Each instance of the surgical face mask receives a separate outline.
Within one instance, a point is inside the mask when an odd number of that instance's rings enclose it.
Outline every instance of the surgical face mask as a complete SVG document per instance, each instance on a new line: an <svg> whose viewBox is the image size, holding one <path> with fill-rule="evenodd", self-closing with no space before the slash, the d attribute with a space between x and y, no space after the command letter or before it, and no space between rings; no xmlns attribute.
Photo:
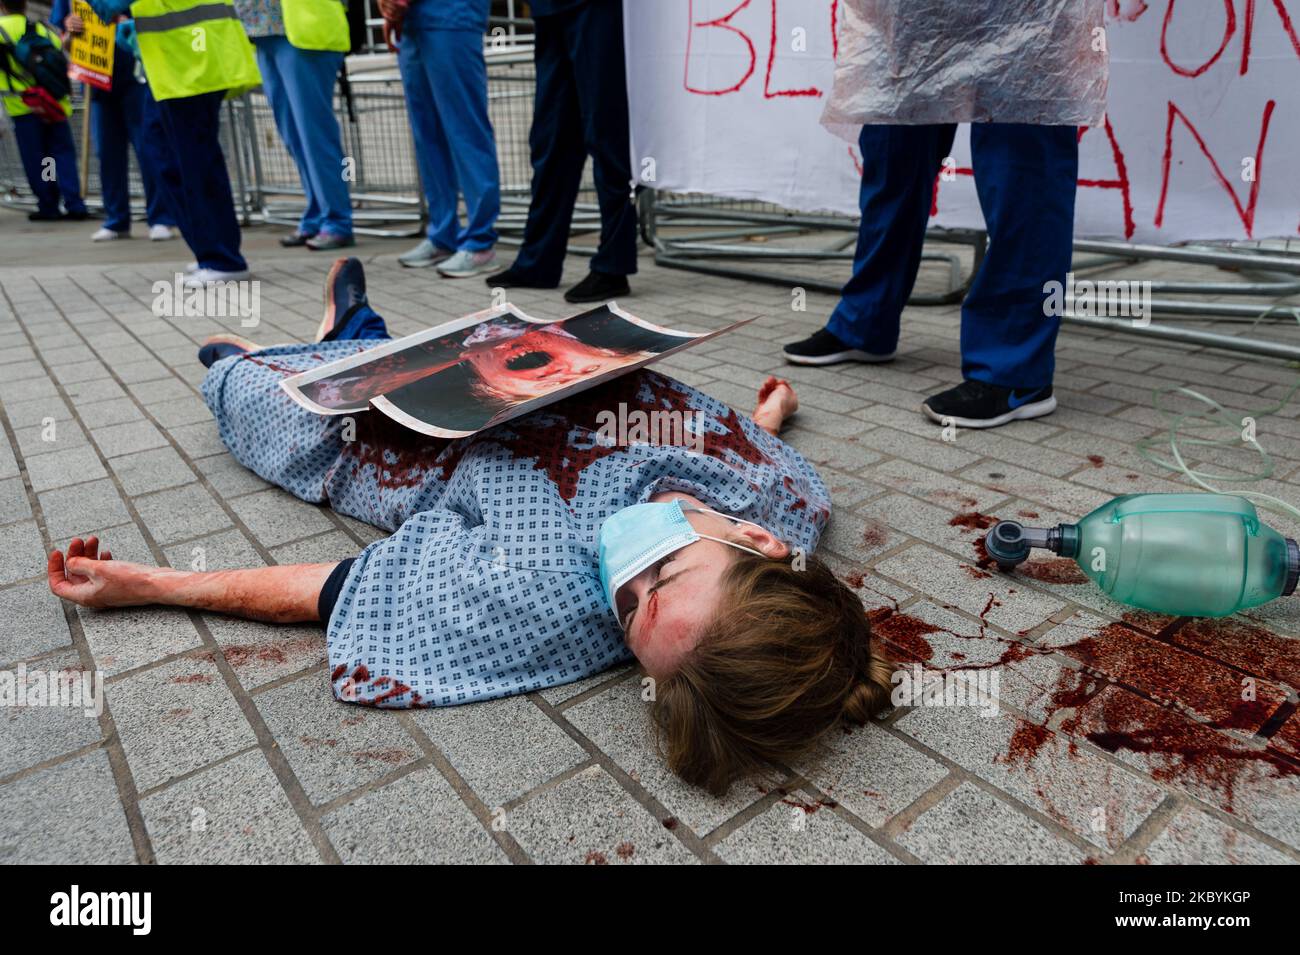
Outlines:
<svg viewBox="0 0 1300 955"><path fill-rule="evenodd" d="M713 514L740 523L755 524L716 511L682 504L679 499L667 502L650 502L633 505L618 511L605 520L599 532L598 543L599 574L607 602L618 616L615 596L620 588L644 570L668 555L700 539L709 539L763 557L759 551L731 541L697 532L685 516L685 510Z"/></svg>

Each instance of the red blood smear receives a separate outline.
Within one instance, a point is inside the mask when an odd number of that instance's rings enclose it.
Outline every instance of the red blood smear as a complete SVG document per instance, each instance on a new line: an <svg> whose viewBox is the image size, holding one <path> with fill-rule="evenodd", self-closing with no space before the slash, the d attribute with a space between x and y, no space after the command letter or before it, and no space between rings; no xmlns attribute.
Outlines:
<svg viewBox="0 0 1300 955"><path fill-rule="evenodd" d="M966 511L955 516L949 521L949 525L963 527L970 529L988 529L996 523L998 519L975 511Z"/></svg>
<svg viewBox="0 0 1300 955"><path fill-rule="evenodd" d="M592 850L587 853L584 861L587 864L600 865L604 865L608 864L608 860L604 854L596 850Z"/></svg>
<svg viewBox="0 0 1300 955"><path fill-rule="evenodd" d="M768 378L761 387L758 393L758 402L760 404L768 398L777 387L790 384L784 379L780 379L773 376Z"/></svg>
<svg viewBox="0 0 1300 955"><path fill-rule="evenodd" d="M377 761L389 764L400 764L412 758L414 754L407 750L395 747L357 751L352 754L354 762L359 763L370 761Z"/></svg>
<svg viewBox="0 0 1300 955"><path fill-rule="evenodd" d="M630 842L622 842L616 848L616 855L622 860L627 861L633 857L635 850L634 845Z"/></svg>
<svg viewBox="0 0 1300 955"><path fill-rule="evenodd" d="M358 666L354 671L352 677L357 682L368 682L370 679L370 674L367 667L363 664Z"/></svg>
<svg viewBox="0 0 1300 955"><path fill-rule="evenodd" d="M211 682L211 677L204 673L195 673L186 675L174 677L169 682L176 684L205 684Z"/></svg>
<svg viewBox="0 0 1300 955"><path fill-rule="evenodd" d="M1293 757L1300 758L1300 717L1293 715L1279 726L1273 736L1269 744L1282 752L1288 753Z"/></svg>
<svg viewBox="0 0 1300 955"><path fill-rule="evenodd" d="M865 573L856 573L848 575L844 581L853 589L860 589L864 586L866 578Z"/></svg>
<svg viewBox="0 0 1300 955"><path fill-rule="evenodd" d="M657 618L659 592L656 591L651 593L647 601L644 621L641 625L639 632L644 632L644 628L653 626L654 622Z"/></svg>
<svg viewBox="0 0 1300 955"><path fill-rule="evenodd" d="M1219 660L1243 671L1285 684L1300 691L1300 638L1280 636L1248 619L1231 617L1217 620L1206 619L1189 621L1168 635L1168 639L1179 646Z"/></svg>
<svg viewBox="0 0 1300 955"><path fill-rule="evenodd" d="M1044 724L1061 711L1073 712L1060 724L1063 737L1086 739L1111 752L1140 753L1154 779L1167 782L1177 781L1218 794L1230 813L1242 782L1300 775L1300 761L1287 756L1283 748L1253 749L1217 731L1221 729L1253 730L1267 723L1281 691L1267 684L1257 684L1257 700L1241 701L1238 674L1146 637L1129 626L1114 624L1059 650L1077 658L1103 677L1065 667L1047 704ZM1010 742L1003 761L1030 764L1055 734L1043 726L1021 720ZM1172 700L1214 719L1202 724L1157 701Z"/></svg>
<svg viewBox="0 0 1300 955"><path fill-rule="evenodd" d="M678 820L674 817L669 817L662 820L662 825L670 831L675 829L678 824Z"/></svg>
<svg viewBox="0 0 1300 955"><path fill-rule="evenodd" d="M891 608L881 607L868 612L873 634L887 641L909 659L924 663L932 658L934 651L930 643L925 639L926 635L940 632L942 628L909 615L897 612Z"/></svg>
<svg viewBox="0 0 1300 955"><path fill-rule="evenodd" d="M621 377L556 404L545 413L527 416L525 424L515 429L508 424L491 432L491 437L518 458L533 458L535 469L544 471L556 486L562 499L569 501L575 497L582 472L591 464L621 450L619 446L596 443L596 434L601 426L596 416L621 403L650 412L657 410L686 414L692 411L687 395L676 388L670 380L649 371ZM755 464L767 463L769 459L747 436L735 411L729 409L725 416L716 416L713 421L723 429L720 433L705 426L703 436L703 453L734 466L736 459ZM641 395L648 391L648 400Z"/></svg>
<svg viewBox="0 0 1300 955"><path fill-rule="evenodd" d="M221 646L221 652L231 666L237 668L253 663L283 664L289 661L291 657L306 654L314 651L323 652L325 648L321 640L313 637L304 637L279 642L274 644L227 644ZM206 659L213 659L213 654L205 654Z"/></svg>
<svg viewBox="0 0 1300 955"><path fill-rule="evenodd" d="M1091 463L1094 468L1099 468L1103 466L1106 460L1100 455L1087 455L1087 460Z"/></svg>
<svg viewBox="0 0 1300 955"><path fill-rule="evenodd" d="M976 567L982 569L986 569L990 567L995 563L992 557L988 554L983 536L976 538L973 542L973 548L976 554Z"/></svg>
<svg viewBox="0 0 1300 955"><path fill-rule="evenodd" d="M875 548L883 546L889 538L889 534L887 528L875 521L868 521L864 529L863 538L863 544L869 548Z"/></svg>
<svg viewBox="0 0 1300 955"><path fill-rule="evenodd" d="M1088 667L1131 688L1140 695L1161 703L1176 703L1224 727L1256 732L1285 699L1285 692L1273 684L1257 681L1254 701L1242 701L1241 675L1219 664L1185 652L1143 635L1125 625L1116 623L1105 627L1093 635L1058 649Z"/></svg>
<svg viewBox="0 0 1300 955"><path fill-rule="evenodd" d="M790 505L789 510L793 511L804 510L807 506L807 500L799 494L795 487L791 476L787 475L783 477L783 483L787 490L796 497L796 501Z"/></svg>
<svg viewBox="0 0 1300 955"><path fill-rule="evenodd" d="M370 705L378 706L388 700L409 692L411 688L400 681L392 681L392 686L383 693L378 695L367 701L360 702L366 702ZM390 678L382 678L387 680Z"/></svg>
<svg viewBox="0 0 1300 955"><path fill-rule="evenodd" d="M992 577L992 574L987 571L969 565L963 564L962 569L971 577L975 579L986 579Z"/></svg>
<svg viewBox="0 0 1300 955"><path fill-rule="evenodd" d="M331 682L335 682L344 676L347 668L345 664L341 664L332 671L330 678Z"/></svg>
<svg viewBox="0 0 1300 955"><path fill-rule="evenodd" d="M1017 512L1018 516L1022 517L1026 519L1035 520L1039 518L1040 516L1038 512L1026 510L1021 510Z"/></svg>
<svg viewBox="0 0 1300 955"><path fill-rule="evenodd" d="M1036 558L1025 562L1016 567L1016 574L1041 582L1051 584L1085 584L1091 581L1074 560L1067 558L1053 557L1055 558Z"/></svg>

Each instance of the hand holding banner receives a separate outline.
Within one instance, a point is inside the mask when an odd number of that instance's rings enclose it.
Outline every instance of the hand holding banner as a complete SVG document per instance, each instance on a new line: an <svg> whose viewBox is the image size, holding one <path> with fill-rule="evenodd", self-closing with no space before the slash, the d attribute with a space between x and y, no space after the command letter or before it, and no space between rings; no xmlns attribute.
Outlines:
<svg viewBox="0 0 1300 955"><path fill-rule="evenodd" d="M71 38L69 46L69 78L103 90L110 90L112 80L116 33L116 25L103 23L84 0L73 0L72 12L81 19L84 26L83 32Z"/></svg>

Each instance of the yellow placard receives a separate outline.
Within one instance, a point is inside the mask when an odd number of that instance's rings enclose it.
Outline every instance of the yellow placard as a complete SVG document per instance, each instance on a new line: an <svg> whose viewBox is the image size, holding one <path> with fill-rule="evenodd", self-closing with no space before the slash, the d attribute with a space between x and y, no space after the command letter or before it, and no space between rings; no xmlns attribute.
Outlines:
<svg viewBox="0 0 1300 955"><path fill-rule="evenodd" d="M80 17L84 25L84 33L70 38L68 58L69 62L69 78L79 80L105 91L111 88L115 48L116 26L102 22L84 0L72 0L72 13Z"/></svg>

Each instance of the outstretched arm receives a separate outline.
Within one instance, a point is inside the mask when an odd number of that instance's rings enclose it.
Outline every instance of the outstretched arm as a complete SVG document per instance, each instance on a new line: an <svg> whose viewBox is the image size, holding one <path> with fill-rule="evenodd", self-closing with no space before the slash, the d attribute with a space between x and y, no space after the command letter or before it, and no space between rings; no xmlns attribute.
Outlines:
<svg viewBox="0 0 1300 955"><path fill-rule="evenodd" d="M57 549L49 555L47 568L49 588L57 596L85 607L100 608L152 605L167 605L214 611L255 620L278 623L319 622L318 601L323 586L336 564L305 564L204 572L183 571L113 560L109 551L99 552L99 541L93 536L86 539L74 538L65 554Z"/></svg>

